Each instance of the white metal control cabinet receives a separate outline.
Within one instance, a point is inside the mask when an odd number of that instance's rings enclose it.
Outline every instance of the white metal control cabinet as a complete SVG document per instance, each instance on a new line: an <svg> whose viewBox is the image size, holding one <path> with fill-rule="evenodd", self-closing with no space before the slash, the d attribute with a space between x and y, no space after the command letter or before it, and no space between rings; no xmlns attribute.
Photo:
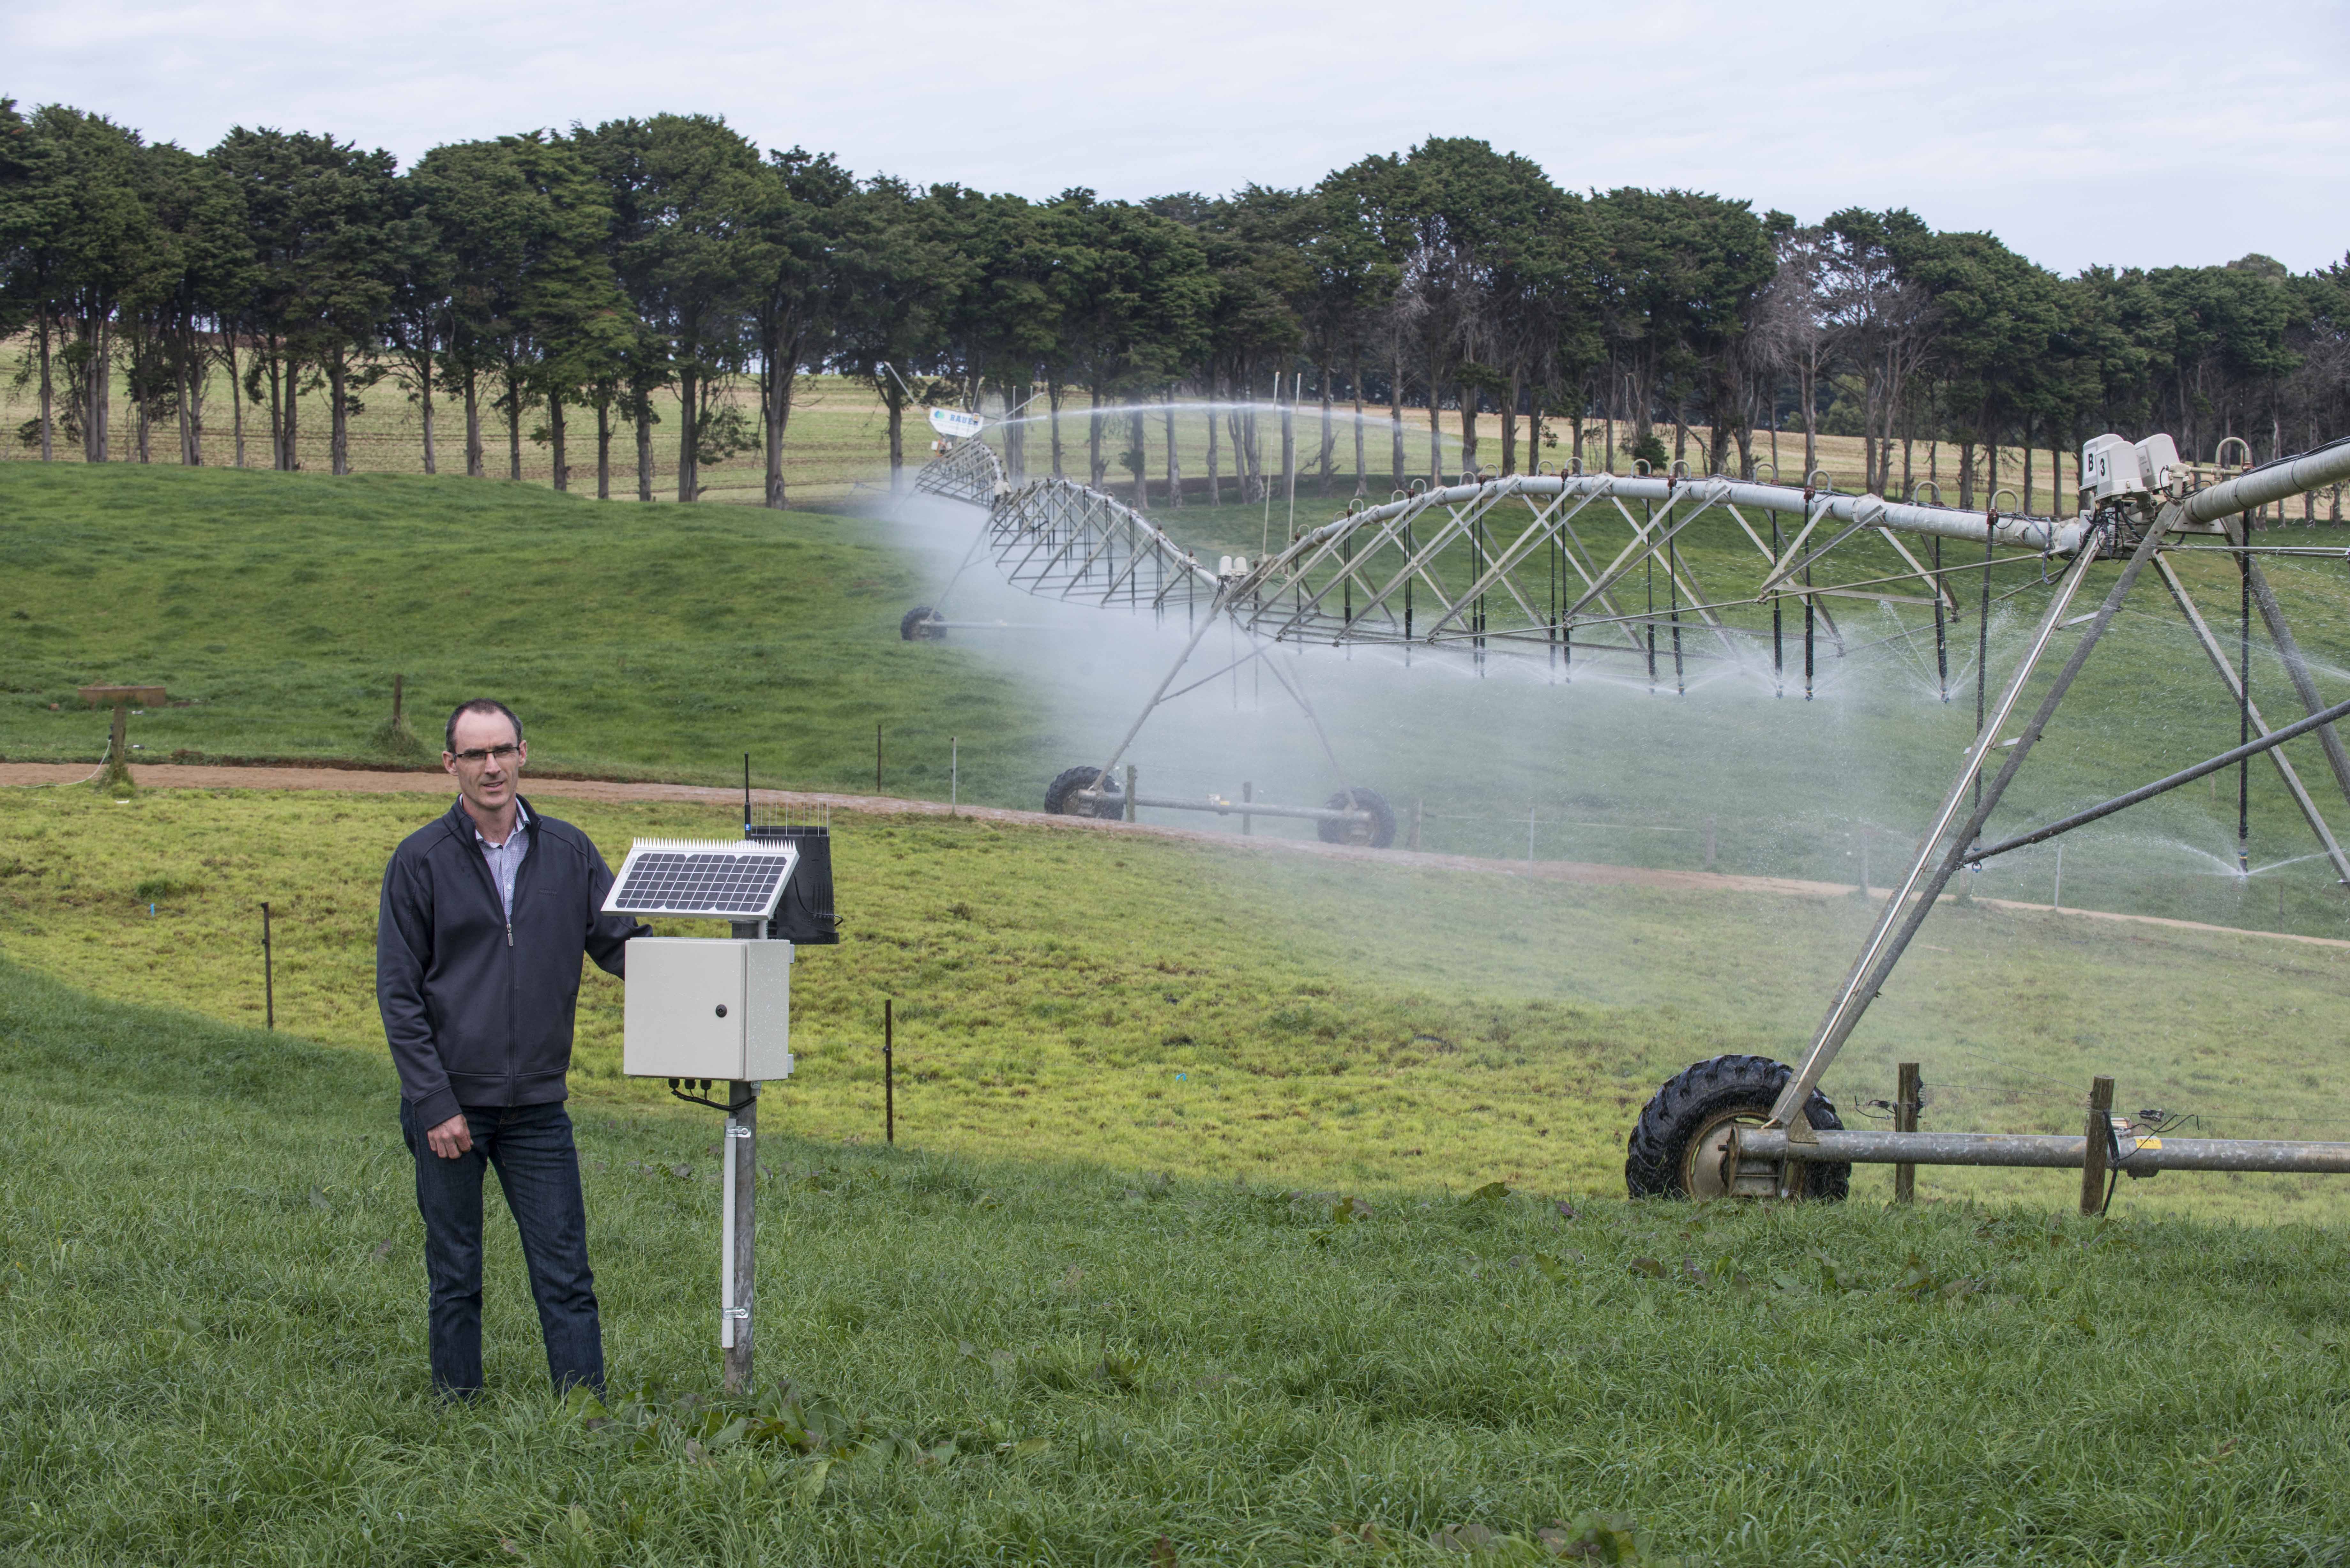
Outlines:
<svg viewBox="0 0 2350 1568"><path fill-rule="evenodd" d="M789 1046L789 1001L794 944L781 940L640 937L628 943L624 1023L624 1073L629 1075L758 1082L786 1078L794 1066Z"/></svg>

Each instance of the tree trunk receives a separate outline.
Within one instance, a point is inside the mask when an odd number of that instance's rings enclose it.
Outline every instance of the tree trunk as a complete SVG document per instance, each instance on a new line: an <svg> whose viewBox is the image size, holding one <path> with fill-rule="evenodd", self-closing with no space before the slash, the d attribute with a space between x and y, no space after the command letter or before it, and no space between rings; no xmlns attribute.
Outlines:
<svg viewBox="0 0 2350 1568"><path fill-rule="evenodd" d="M640 390L633 394L632 406L638 498L640 503L652 503L653 467L650 393Z"/></svg>
<svg viewBox="0 0 2350 1568"><path fill-rule="evenodd" d="M174 406L176 432L182 466L195 466L200 462L193 430L194 412L191 405L189 356L174 353Z"/></svg>
<svg viewBox="0 0 2350 1568"><path fill-rule="evenodd" d="M548 431L550 441L553 488L558 493L568 493L568 472L563 398L559 389L551 389L548 398L549 411Z"/></svg>
<svg viewBox="0 0 2350 1568"><path fill-rule="evenodd" d="M1804 444L1803 486L1810 489L1817 463L1816 393L1816 368L1807 361L1800 377L1803 409Z"/></svg>
<svg viewBox="0 0 2350 1568"><path fill-rule="evenodd" d="M265 361L269 389L269 423L273 470L282 472L289 469L288 455L289 444L286 438L289 395L288 379L282 374L285 368L277 342L273 336L267 342Z"/></svg>
<svg viewBox="0 0 2350 1568"><path fill-rule="evenodd" d="M1611 372L1607 381L1608 393L1606 410L1606 431L1604 440L1603 472L1612 474L1615 462L1616 436L1617 415L1617 394L1620 389L1620 382L1611 364Z"/></svg>
<svg viewBox="0 0 2350 1568"><path fill-rule="evenodd" d="M1479 457L1478 413L1482 400L1482 389L1465 384L1460 387L1461 441L1461 466L1465 472L1474 475L1480 469Z"/></svg>
<svg viewBox="0 0 2350 1568"><path fill-rule="evenodd" d="M463 373L463 403L464 407L466 472L468 477L485 478L485 457L480 416L478 374L470 365Z"/></svg>
<svg viewBox="0 0 2350 1568"><path fill-rule="evenodd" d="M1320 368L1320 411L1319 494L1326 499L1330 494L1335 442L1331 366L1326 362Z"/></svg>
<svg viewBox="0 0 2350 1568"><path fill-rule="evenodd" d="M779 510L788 508L787 483L783 467L783 452L796 389L795 371L798 344L795 342L781 373L770 370L766 404L766 479L765 505Z"/></svg>
<svg viewBox="0 0 2350 1568"><path fill-rule="evenodd" d="M1520 371L1513 369L1511 375L1508 393L1501 412L1502 471L1504 476L1517 472L1517 408L1522 390Z"/></svg>
<svg viewBox="0 0 2350 1568"><path fill-rule="evenodd" d="M189 466L203 466L203 410L205 389L206 360L199 349L183 358L182 366L182 461Z"/></svg>
<svg viewBox="0 0 2350 1568"><path fill-rule="evenodd" d="M681 371L679 395L681 429L679 452L677 499L681 503L691 503L698 498L697 425L698 421L697 394L701 390L697 377L690 368Z"/></svg>
<svg viewBox="0 0 2350 1568"><path fill-rule="evenodd" d="M780 356L778 346L771 344L767 349L761 377L764 476L763 504L769 509L782 509L785 504L785 483L782 472L783 439L793 370L788 368L779 375L776 366Z"/></svg>
<svg viewBox="0 0 2350 1568"><path fill-rule="evenodd" d="M1435 383L1431 380L1428 389L1428 419L1430 446L1430 489L1440 488L1444 483L1442 471L1440 425L1440 400Z"/></svg>
<svg viewBox="0 0 2350 1568"><path fill-rule="evenodd" d="M1974 442L1970 438L1960 441L1960 504L1962 509L1971 510L1974 504Z"/></svg>
<svg viewBox="0 0 2350 1568"><path fill-rule="evenodd" d="M1132 487L1134 509L1139 512L1147 511L1149 504L1148 483L1147 426L1144 413L1138 403L1129 415L1130 433L1133 442Z"/></svg>
<svg viewBox="0 0 2350 1568"><path fill-rule="evenodd" d="M1097 377L1089 377L1089 400L1087 441L1089 487L1099 493L1103 488L1106 476L1106 464L1102 451L1103 421L1101 391Z"/></svg>
<svg viewBox="0 0 2350 1568"><path fill-rule="evenodd" d="M1362 357L1358 348L1353 355L1350 369L1350 387L1354 416L1354 444L1355 497L1367 496L1365 412L1362 379Z"/></svg>
<svg viewBox="0 0 2350 1568"><path fill-rule="evenodd" d="M1064 451L1060 422L1062 388L1057 379L1048 378L1047 384L1049 442L1051 451L1052 476L1056 479L1064 478Z"/></svg>
<svg viewBox="0 0 2350 1568"><path fill-rule="evenodd" d="M37 347L38 361L38 417L41 462L54 462L54 397L52 373L51 317L45 308L38 317Z"/></svg>
<svg viewBox="0 0 2350 1568"><path fill-rule="evenodd" d="M883 390L888 420L888 441L890 478L890 492L894 495L899 492L903 464L903 420L905 394L902 389L893 387Z"/></svg>
<svg viewBox="0 0 2350 1568"><path fill-rule="evenodd" d="M1404 391L1403 366L1399 355L1392 363L1388 406L1391 445L1392 489L1399 493L1406 489L1406 460L1404 425L1401 412Z"/></svg>
<svg viewBox="0 0 2350 1568"><path fill-rule="evenodd" d="M1180 461L1175 405L1176 389L1170 384L1166 396L1164 423L1166 444L1166 481L1168 492L1168 504L1170 509L1180 509L1183 504L1182 480Z"/></svg>
<svg viewBox="0 0 2350 1568"><path fill-rule="evenodd" d="M1299 391L1296 376L1292 375L1290 398L1284 402L1280 397L1278 376L1275 380L1274 396L1280 421L1282 472L1284 477L1285 504L1293 519L1297 463L1295 422L1295 411Z"/></svg>
<svg viewBox="0 0 2350 1568"><path fill-rule="evenodd" d="M338 347L328 365L330 404L330 472L337 476L347 476L349 472L348 447L348 423L345 396L347 368L344 350Z"/></svg>
<svg viewBox="0 0 2350 1568"><path fill-rule="evenodd" d="M245 398L237 366L234 337L225 329L223 334L232 406L232 422L234 467L242 471L246 465L245 441L243 428L242 410Z"/></svg>
<svg viewBox="0 0 2350 1568"><path fill-rule="evenodd" d="M1219 468L1219 429L1222 414L1218 407L1219 379L1211 374L1208 380L1209 402L1207 420L1206 474L1207 480L1208 503L1211 507L1222 505Z"/></svg>
<svg viewBox="0 0 2350 1568"><path fill-rule="evenodd" d="M602 394L597 400L597 499L607 502L610 497L611 462L610 396Z"/></svg>
<svg viewBox="0 0 2350 1568"><path fill-rule="evenodd" d="M522 477L519 424L524 412L524 389L517 377L508 375L505 401L509 442L509 481L519 482Z"/></svg>
<svg viewBox="0 0 2350 1568"><path fill-rule="evenodd" d="M110 347L108 340L107 323L101 319L93 326L88 339L92 350L85 367L84 428L86 462L100 463L109 461L109 425L111 381Z"/></svg>
<svg viewBox="0 0 2350 1568"><path fill-rule="evenodd" d="M423 471L428 476L437 474L437 462L431 351L428 344L418 362L419 390L421 427Z"/></svg>

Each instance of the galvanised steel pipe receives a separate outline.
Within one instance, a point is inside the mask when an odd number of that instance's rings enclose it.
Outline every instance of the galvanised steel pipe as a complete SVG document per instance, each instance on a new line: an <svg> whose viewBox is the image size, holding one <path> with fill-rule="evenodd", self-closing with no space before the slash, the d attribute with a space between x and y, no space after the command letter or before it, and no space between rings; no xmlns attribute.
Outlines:
<svg viewBox="0 0 2350 1568"><path fill-rule="evenodd" d="M1139 807L1213 813L1217 815L1281 817L1318 822L1361 824L1375 820L1368 811L1274 805L1260 801L1236 802L1215 797L1205 800L1154 796L1137 793L1134 804ZM1082 795L1094 792L1075 792Z"/></svg>
<svg viewBox="0 0 2350 1568"><path fill-rule="evenodd" d="M1318 822L1365 824L1375 820L1368 811L1284 805L1259 801L1236 802L1216 798L1204 800L1156 796L1138 793L1132 801L1137 807L1203 812L1216 815L1281 817ZM1124 803L1123 792L1114 789L1105 792L1097 788L1071 791L1070 799L1098 803L1107 792L1109 798Z"/></svg>
<svg viewBox="0 0 2350 1568"><path fill-rule="evenodd" d="M1813 1135L1816 1141L1792 1139L1786 1131L1740 1127L1732 1141L1736 1158L1834 1164L1907 1164L2079 1169L2083 1165L2085 1139L2079 1136L1877 1131L1822 1131ZM2223 1170L2350 1174L2350 1143L2125 1137L2120 1139L2121 1170Z"/></svg>
<svg viewBox="0 0 2350 1568"><path fill-rule="evenodd" d="M1285 562L1306 556L1351 530L1377 527L1405 514L1466 503L1490 492L1539 497L1599 495L1660 503L1673 498L1705 504L1725 504L1804 515L1825 506L1824 524L1855 524L1982 543L1988 532L1993 543L2068 556L2078 547L2087 524L2085 518L2054 521L1995 515L1990 513L1886 501L1875 495L1814 495L1807 498L1803 488L1716 477L1674 480L1661 476L1584 475L1514 475L1479 483L1446 486L1342 517L1304 535L1253 574L1251 583L1278 576Z"/></svg>
<svg viewBox="0 0 2350 1568"><path fill-rule="evenodd" d="M2350 478L2350 438L2341 439L2293 458L2277 461L2188 496L2184 504L2189 520L2206 524L2294 495L2316 490Z"/></svg>

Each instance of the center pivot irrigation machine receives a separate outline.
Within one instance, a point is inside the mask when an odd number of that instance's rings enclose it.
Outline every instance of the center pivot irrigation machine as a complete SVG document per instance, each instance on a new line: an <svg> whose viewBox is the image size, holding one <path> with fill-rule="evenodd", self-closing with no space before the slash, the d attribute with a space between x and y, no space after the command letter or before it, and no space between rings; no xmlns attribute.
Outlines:
<svg viewBox="0 0 2350 1568"><path fill-rule="evenodd" d="M2184 463L2169 436L2099 436L2084 444L2076 514L2036 518L1992 504L1981 512L1836 492L1821 472L1799 485L1675 472L1475 474L1350 510L1255 563L1229 557L1210 567L1130 507L1063 478L1013 479L979 427L920 471L916 492L983 508L986 516L960 572L986 554L1012 585L1045 598L1187 618L1184 649L1102 765L1065 771L1047 791L1047 810L1131 816L1133 805L1232 812L1237 803L1139 799L1118 788L1113 771L1216 621L1235 626L1256 660L1274 643L1388 649L1398 658L1531 656L1562 676L1593 668L1659 691L1729 679L1776 698L1814 693L1821 655L1904 659L1923 670L1930 618L1931 679L1951 699L1950 646L1972 619L1976 734L1797 1067L1754 1056L1721 1056L1679 1073L1647 1104L1627 1142L1627 1180L1633 1196L1844 1197L1852 1163L2031 1166L2147 1174L2164 1168L2350 1172L2350 1145L2147 1137L2110 1116L2110 1082L2102 1078L2082 1137L1844 1130L1820 1080L1960 870L2055 836L2264 754L2345 887L2350 862L2280 744L2314 732L2337 787L2350 799L2350 756L2334 726L2350 703L2326 704L2259 561L2263 555L2344 556L2344 552L2256 543L2247 513L2350 479L2350 439L2257 467ZM2150 569L2240 711L2242 745L2033 830L1985 844L1982 831L2100 639ZM1314 727L1340 786L1326 809L1279 808L1322 824L1323 836L1386 846L1395 820L1377 794L1348 783L1295 675L1263 659ZM2235 665L2168 557L2189 550L2224 553L2239 568L2247 632ZM2273 727L2251 697L2249 627L2256 610L2306 716ZM1706 517L1735 528L1747 568L1735 585L1700 584L1680 548L1687 529ZM2047 600L2003 684L1990 679L1992 606L2032 587ZM937 637L957 624L919 606L900 629L910 639ZM2014 725L2028 684L2057 655L2063 661L2028 718ZM2093 610L2074 607L2104 568L2112 579Z"/></svg>
<svg viewBox="0 0 2350 1568"><path fill-rule="evenodd" d="M754 824L746 758L743 836L738 840L639 839L632 844L604 905L606 912L727 920L730 938L639 938L629 943L624 1007L624 1075L665 1078L673 1096L724 1113L719 1334L726 1388L739 1393L751 1386L755 1267L756 1112L761 1083L790 1076L790 977L797 947L840 941L833 904L828 827Z"/></svg>

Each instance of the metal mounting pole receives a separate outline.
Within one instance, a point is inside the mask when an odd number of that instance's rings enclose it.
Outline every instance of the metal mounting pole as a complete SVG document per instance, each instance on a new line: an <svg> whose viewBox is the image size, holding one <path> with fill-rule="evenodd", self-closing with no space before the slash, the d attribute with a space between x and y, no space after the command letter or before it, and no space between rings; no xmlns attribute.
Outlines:
<svg viewBox="0 0 2350 1568"><path fill-rule="evenodd" d="M723 1194L721 1337L724 1388L731 1396L747 1394L753 1383L753 1314L755 1277L756 1101L759 1086L755 1082L729 1081L728 1104L741 1107L730 1113L724 1124L723 1166Z"/></svg>
<svg viewBox="0 0 2350 1568"><path fill-rule="evenodd" d="M1934 816L1907 874L1894 888L1856 963L1828 1010L1800 1069L1789 1078L1765 1126L1784 1128L1799 1112L1965 857L1967 850L2015 775L2095 645L2178 515L2178 508L2168 504L2146 523L2143 537L2032 719L2007 747L2011 754L1937 867L1928 873L1954 821L1999 732L2005 725L2101 551L2095 535L2085 537L2057 588L2023 657Z"/></svg>

